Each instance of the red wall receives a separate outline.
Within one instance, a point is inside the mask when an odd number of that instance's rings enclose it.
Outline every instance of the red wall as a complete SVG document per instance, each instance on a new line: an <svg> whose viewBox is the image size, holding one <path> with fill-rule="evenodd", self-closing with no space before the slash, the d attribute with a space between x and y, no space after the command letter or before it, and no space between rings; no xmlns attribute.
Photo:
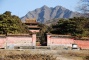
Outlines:
<svg viewBox="0 0 89 60"><path fill-rule="evenodd" d="M89 41L85 41L79 40L74 40L74 41L78 46L79 47L82 49L89 49Z"/></svg>
<svg viewBox="0 0 89 60"><path fill-rule="evenodd" d="M89 49L89 39L88 41L76 40L70 38L66 38L56 37L50 37L53 35L48 34L47 37L47 45L50 46L54 46L52 45L56 46L54 45L59 45L72 46L73 43L74 45L74 43L78 45L78 47L80 47L82 49ZM56 34L56 36L57 36L57 35Z"/></svg>
<svg viewBox="0 0 89 60"><path fill-rule="evenodd" d="M31 35L33 36L23 36L25 35L21 36L15 36L17 35L13 36L6 36L4 37L0 36L0 48L6 48L8 45L8 47L15 46L36 46L36 34Z"/></svg>
<svg viewBox="0 0 89 60"><path fill-rule="evenodd" d="M4 37L0 37L0 48L4 48L5 46L6 38Z"/></svg>
<svg viewBox="0 0 89 60"><path fill-rule="evenodd" d="M16 36L12 37L14 36L11 37L10 35L9 38L8 36L6 42L7 40L7 46L12 46L10 45L19 46L31 46L32 44L32 37L22 36L23 37L19 36L18 37Z"/></svg>

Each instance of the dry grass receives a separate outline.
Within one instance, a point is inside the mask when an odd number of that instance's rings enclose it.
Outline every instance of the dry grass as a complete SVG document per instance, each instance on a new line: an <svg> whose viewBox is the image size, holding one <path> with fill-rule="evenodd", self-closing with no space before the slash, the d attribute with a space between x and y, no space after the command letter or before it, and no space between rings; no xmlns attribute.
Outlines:
<svg viewBox="0 0 89 60"><path fill-rule="evenodd" d="M58 51L58 54L63 56L71 58L71 57L80 58L83 60L87 60L85 59L89 60L89 50L66 50L62 51Z"/></svg>
<svg viewBox="0 0 89 60"><path fill-rule="evenodd" d="M84 60L89 60L89 55L85 57Z"/></svg>
<svg viewBox="0 0 89 60"><path fill-rule="evenodd" d="M0 60L56 60L57 57L55 56L59 56L59 58L61 58L60 60L62 59L63 60L65 60L65 59L64 59L62 58L67 58L66 59L67 60L70 60L71 57L71 59L80 60L89 60L89 50L51 50L45 49L47 50L43 49L31 49L33 50L29 49L31 50L0 50Z"/></svg>
<svg viewBox="0 0 89 60"><path fill-rule="evenodd" d="M19 51L21 50L3 50L5 51L1 50L0 51L0 60L56 60L55 56L54 58L53 55L46 54L42 54L34 53L36 54L32 53L30 50L22 51L24 50ZM35 51L34 50L34 52L35 52Z"/></svg>

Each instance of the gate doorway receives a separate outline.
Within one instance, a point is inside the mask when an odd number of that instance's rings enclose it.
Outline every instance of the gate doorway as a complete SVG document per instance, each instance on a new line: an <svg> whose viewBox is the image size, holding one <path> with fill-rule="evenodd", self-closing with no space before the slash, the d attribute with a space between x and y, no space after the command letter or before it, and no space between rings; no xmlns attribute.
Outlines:
<svg viewBox="0 0 89 60"><path fill-rule="evenodd" d="M37 36L36 39L36 46L47 46L47 35L45 34L46 35Z"/></svg>

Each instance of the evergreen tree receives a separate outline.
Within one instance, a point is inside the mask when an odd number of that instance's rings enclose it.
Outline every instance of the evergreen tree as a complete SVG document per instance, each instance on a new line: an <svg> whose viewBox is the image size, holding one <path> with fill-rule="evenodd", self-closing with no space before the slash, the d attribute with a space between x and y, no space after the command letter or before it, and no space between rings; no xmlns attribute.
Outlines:
<svg viewBox="0 0 89 60"><path fill-rule="evenodd" d="M66 19L68 20L64 19L59 19L58 23L57 24L52 26L52 28L51 33L58 34L69 34L73 36L84 37L85 36L89 37L89 18L79 17L73 17L75 18Z"/></svg>
<svg viewBox="0 0 89 60"><path fill-rule="evenodd" d="M0 34L6 34L7 35L9 33L14 34L23 33L27 33L28 31L25 27L25 25L23 25L19 17L14 15L11 15L11 12L7 11L6 12L0 15Z"/></svg>

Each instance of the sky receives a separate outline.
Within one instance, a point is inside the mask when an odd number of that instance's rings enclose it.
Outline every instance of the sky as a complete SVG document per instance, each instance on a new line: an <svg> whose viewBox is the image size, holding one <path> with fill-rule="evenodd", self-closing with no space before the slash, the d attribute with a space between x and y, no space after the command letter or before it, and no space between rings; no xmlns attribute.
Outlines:
<svg viewBox="0 0 89 60"><path fill-rule="evenodd" d="M75 11L77 11L75 9L79 1L80 0L0 0L0 14L2 14L6 11L9 11L13 14L11 15L16 15L20 17L25 16L28 12L36 9L37 8L39 8L45 5L49 7L53 7L58 6L56 5L62 6L70 10Z"/></svg>

